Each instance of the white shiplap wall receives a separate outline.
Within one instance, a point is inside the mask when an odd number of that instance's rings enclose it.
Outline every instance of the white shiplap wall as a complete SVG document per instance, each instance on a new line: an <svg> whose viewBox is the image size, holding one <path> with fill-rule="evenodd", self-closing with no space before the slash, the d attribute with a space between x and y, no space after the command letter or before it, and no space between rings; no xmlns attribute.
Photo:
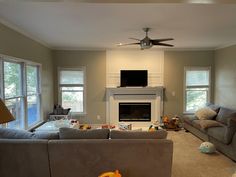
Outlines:
<svg viewBox="0 0 236 177"><path fill-rule="evenodd" d="M108 50L106 53L106 74L107 72L106 78L106 87L116 87L120 85L120 70L148 70L148 86L152 87L157 86L162 86L164 85L163 81L164 67L164 51L141 50L140 50Z"/></svg>

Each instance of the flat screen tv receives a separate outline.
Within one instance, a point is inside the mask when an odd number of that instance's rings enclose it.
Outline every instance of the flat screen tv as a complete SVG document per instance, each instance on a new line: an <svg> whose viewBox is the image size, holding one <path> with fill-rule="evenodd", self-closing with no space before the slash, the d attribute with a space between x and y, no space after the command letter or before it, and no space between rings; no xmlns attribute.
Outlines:
<svg viewBox="0 0 236 177"><path fill-rule="evenodd" d="M146 87L148 83L148 71L146 70L121 70L120 73L120 86L123 87Z"/></svg>

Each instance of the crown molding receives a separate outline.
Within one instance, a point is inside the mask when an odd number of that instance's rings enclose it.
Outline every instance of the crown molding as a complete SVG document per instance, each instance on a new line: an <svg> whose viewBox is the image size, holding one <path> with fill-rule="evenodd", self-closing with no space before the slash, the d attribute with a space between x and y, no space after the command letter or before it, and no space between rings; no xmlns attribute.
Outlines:
<svg viewBox="0 0 236 177"><path fill-rule="evenodd" d="M29 38L34 41L50 49L52 49L52 47L50 46L45 42L44 41L37 38L31 34L27 32L26 31L21 29L17 26L5 20L0 17L0 23L13 30L28 38Z"/></svg>
<svg viewBox="0 0 236 177"><path fill-rule="evenodd" d="M219 50L222 49L236 45L236 43L228 43L230 44L223 45L215 48L215 50Z"/></svg>

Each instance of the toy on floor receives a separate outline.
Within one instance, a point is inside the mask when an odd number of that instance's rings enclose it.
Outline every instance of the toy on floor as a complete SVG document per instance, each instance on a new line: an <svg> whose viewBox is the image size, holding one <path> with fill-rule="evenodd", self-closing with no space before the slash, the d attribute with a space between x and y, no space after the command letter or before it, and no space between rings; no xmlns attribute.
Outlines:
<svg viewBox="0 0 236 177"><path fill-rule="evenodd" d="M99 177L122 177L118 170L114 171L116 172L106 172L100 175Z"/></svg>
<svg viewBox="0 0 236 177"><path fill-rule="evenodd" d="M171 118L167 117L169 116L164 116L162 120L164 124L164 128L169 129L178 130L180 129L179 125L180 121L179 117L176 115L175 117Z"/></svg>
<svg viewBox="0 0 236 177"><path fill-rule="evenodd" d="M210 154L210 153L214 153L216 150L216 149L214 145L215 144L213 144L209 142L203 142L200 146L199 148L200 152Z"/></svg>

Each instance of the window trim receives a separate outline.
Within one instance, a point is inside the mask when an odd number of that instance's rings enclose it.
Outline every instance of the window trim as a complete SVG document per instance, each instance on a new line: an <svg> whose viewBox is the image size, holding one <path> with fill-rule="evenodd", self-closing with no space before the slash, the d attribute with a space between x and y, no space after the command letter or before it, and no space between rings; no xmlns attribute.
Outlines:
<svg viewBox="0 0 236 177"><path fill-rule="evenodd" d="M186 109L187 104L186 97L187 99L186 92L187 94L186 89L189 88L208 88L208 91L207 102L210 102L211 100L211 90L212 86L211 75L212 69L211 71L211 66L201 67L203 66L185 66L184 69L184 74L183 91L183 113L184 115L189 114L194 114L194 112L188 111ZM209 71L209 85L207 86L202 85L196 86L192 86L186 87L186 71L202 71L200 70L205 71Z"/></svg>
<svg viewBox="0 0 236 177"><path fill-rule="evenodd" d="M43 117L42 98L42 84L41 86L42 80L42 64L35 62L19 58L6 55L0 54L0 99L1 97L3 101L16 98L22 98L24 103L23 107L24 111L24 120L23 125L24 123L24 129L27 130L31 129L44 121ZM27 79L26 67L27 65L32 66L36 66L38 69L37 78L38 84L37 93L39 100L39 113L40 115L39 120L30 126L28 126L27 104L27 94ZM4 93L4 66L3 62L8 62L20 64L21 68L21 90L22 88L21 94L20 96L5 98ZM6 127L6 124L2 124L2 127Z"/></svg>
<svg viewBox="0 0 236 177"><path fill-rule="evenodd" d="M78 86L83 87L83 112L71 112L72 115L81 115L83 116L87 114L87 109L86 105L87 101L86 93L87 89L86 84L86 68L85 66L81 66L81 67L72 68L70 67L66 68L68 67L58 67L57 69L58 89L58 104L62 105L62 93L60 88L63 87L73 87ZM84 72L83 83L85 84L60 84L60 71L82 71Z"/></svg>

